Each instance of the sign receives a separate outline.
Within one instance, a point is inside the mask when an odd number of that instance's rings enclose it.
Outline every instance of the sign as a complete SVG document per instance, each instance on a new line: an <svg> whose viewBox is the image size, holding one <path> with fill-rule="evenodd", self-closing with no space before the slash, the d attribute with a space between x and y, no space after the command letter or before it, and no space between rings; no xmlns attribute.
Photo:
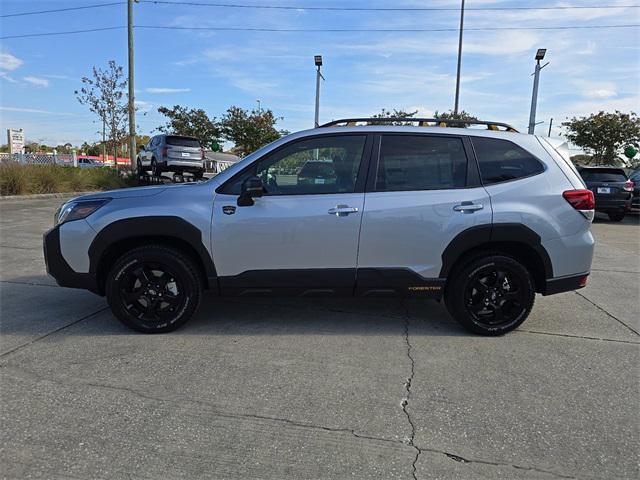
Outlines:
<svg viewBox="0 0 640 480"><path fill-rule="evenodd" d="M24 148L25 144L25 137L23 129L8 129L7 131L8 139L9 153L14 154L18 154L23 153Z"/></svg>

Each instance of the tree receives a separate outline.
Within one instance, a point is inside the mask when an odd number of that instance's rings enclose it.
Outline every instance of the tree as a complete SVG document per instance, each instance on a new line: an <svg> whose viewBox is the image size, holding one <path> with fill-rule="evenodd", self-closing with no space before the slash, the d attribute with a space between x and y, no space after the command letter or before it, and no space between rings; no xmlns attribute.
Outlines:
<svg viewBox="0 0 640 480"><path fill-rule="evenodd" d="M580 147L588 154L592 155L595 164L615 165L622 161L618 156L624 147L631 145L635 147L640 146L640 118L633 112L627 114L616 110L612 113L601 111L596 114L592 114L587 117L573 118L562 124L566 131L565 137L572 143Z"/></svg>
<svg viewBox="0 0 640 480"><path fill-rule="evenodd" d="M588 165L592 162L593 158L590 155L578 154L570 157L570 159L574 164L575 165Z"/></svg>
<svg viewBox="0 0 640 480"><path fill-rule="evenodd" d="M444 120L461 120L478 121L477 117L470 114L463 110L456 113L452 110L445 112L440 113L436 110L434 114L434 118ZM463 127L467 127L471 124L467 123L462 123L456 126Z"/></svg>
<svg viewBox="0 0 640 480"><path fill-rule="evenodd" d="M383 118L381 119L390 118L410 118L415 116L418 111L409 112L399 109L387 110L383 108L380 113L373 114L373 118ZM403 122L382 122L375 122L376 125L403 125Z"/></svg>
<svg viewBox="0 0 640 480"><path fill-rule="evenodd" d="M80 153L90 156L99 156L101 152L101 147L99 143L89 144L85 141L81 146L79 150Z"/></svg>
<svg viewBox="0 0 640 480"><path fill-rule="evenodd" d="M188 109L185 107L176 105L171 108L162 106L158 108L158 112L166 116L168 120L166 124L157 129L163 133L189 136L197 138L201 144L215 150L220 138L220 127L215 117L209 117L203 109Z"/></svg>
<svg viewBox="0 0 640 480"><path fill-rule="evenodd" d="M108 133L107 137L108 150L114 153L114 160L117 156L118 147L128 136L128 107L125 93L127 85L127 81L124 77L123 67L119 66L113 60L108 62L108 68L104 70L93 66L92 78L82 77L83 86L80 91L75 91L78 101L82 104L88 106L90 110L97 115L106 127Z"/></svg>
<svg viewBox="0 0 640 480"><path fill-rule="evenodd" d="M221 130L224 138L234 143L236 151L242 156L252 152L284 135L289 133L285 130L280 130L276 129L276 123L283 117L275 117L272 111L267 109L256 109L249 111L232 105L222 117L221 126Z"/></svg>

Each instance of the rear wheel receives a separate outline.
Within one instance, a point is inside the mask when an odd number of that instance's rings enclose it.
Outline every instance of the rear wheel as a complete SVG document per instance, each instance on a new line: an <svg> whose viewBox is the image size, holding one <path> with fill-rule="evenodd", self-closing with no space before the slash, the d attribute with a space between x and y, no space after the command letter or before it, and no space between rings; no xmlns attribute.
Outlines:
<svg viewBox="0 0 640 480"><path fill-rule="evenodd" d="M151 164L152 176L160 178L162 173L155 159L152 159Z"/></svg>
<svg viewBox="0 0 640 480"><path fill-rule="evenodd" d="M195 180L200 180L202 179L204 175L204 171L198 171L193 173L193 176Z"/></svg>
<svg viewBox="0 0 640 480"><path fill-rule="evenodd" d="M504 334L518 327L528 316L533 306L535 293L531 275L523 265L511 257L496 253L479 257L455 271L447 288L445 301L449 313L466 329L477 334L494 336Z"/></svg>
<svg viewBox="0 0 640 480"><path fill-rule="evenodd" d="M161 333L175 330L187 322L194 313L200 303L202 288L197 270L192 260L178 250L160 245L151 245L137 248L127 253L118 259L108 275L106 285L106 296L112 311L119 320L132 329L147 333Z"/></svg>
<svg viewBox="0 0 640 480"><path fill-rule="evenodd" d="M623 212L618 212L614 213L609 213L608 216L611 221L613 221L618 222L623 220L625 216L625 213Z"/></svg>

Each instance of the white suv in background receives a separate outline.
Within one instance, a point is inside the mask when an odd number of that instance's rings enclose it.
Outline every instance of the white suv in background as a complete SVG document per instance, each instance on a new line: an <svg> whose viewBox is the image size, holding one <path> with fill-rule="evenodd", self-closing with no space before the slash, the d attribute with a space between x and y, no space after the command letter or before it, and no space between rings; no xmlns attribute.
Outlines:
<svg viewBox="0 0 640 480"><path fill-rule="evenodd" d="M143 176L147 170L150 170L153 176L160 177L163 172L169 171L179 175L190 173L197 179L201 179L204 174L204 167L205 153L198 139L186 136L161 134L152 137L147 145L142 148L137 157L137 166L138 176Z"/></svg>
<svg viewBox="0 0 640 480"><path fill-rule="evenodd" d="M170 331L184 324L195 312L205 289L214 295L389 296L444 299L449 312L469 331L487 335L500 335L517 327L528 317L536 293L548 295L585 287L591 266L594 244L591 228L595 200L560 147L541 137L520 134L507 125L494 122L462 122L427 119L387 119L407 125L382 125L380 119L352 119L336 121L315 129L292 134L267 145L205 183L125 189L79 197L64 204L56 215L56 226L44 236L46 267L62 286L84 288L106 297L116 317L132 328L149 333Z"/></svg>

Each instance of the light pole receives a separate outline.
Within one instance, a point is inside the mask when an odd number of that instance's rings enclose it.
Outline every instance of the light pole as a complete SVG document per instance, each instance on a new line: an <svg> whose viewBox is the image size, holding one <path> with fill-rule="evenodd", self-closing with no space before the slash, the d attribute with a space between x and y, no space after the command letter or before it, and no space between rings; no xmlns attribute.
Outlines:
<svg viewBox="0 0 640 480"><path fill-rule="evenodd" d="M321 73L320 69L322 65L322 55L314 55L314 61L317 68L316 83L315 111L314 127L319 127L319 112L320 90L320 79L325 80Z"/></svg>
<svg viewBox="0 0 640 480"><path fill-rule="evenodd" d="M261 113L262 109L261 111L261 100L259 99L257 99L258 112Z"/></svg>
<svg viewBox="0 0 640 480"><path fill-rule="evenodd" d="M128 0L128 99L129 133L129 151L130 167L132 171L136 167L135 163L137 154L136 149L136 136L135 113L134 90L134 49L133 26L133 4L134 0ZM114 157L114 161L117 167L117 161Z"/></svg>
<svg viewBox="0 0 640 480"><path fill-rule="evenodd" d="M458 113L459 99L460 82L461 68L461 61L463 38L464 12L465 0L462 0L461 7L460 25L459 34L458 56L457 61L456 89L455 92L454 115Z"/></svg>
<svg viewBox="0 0 640 480"><path fill-rule="evenodd" d="M544 59L546 53L546 49L538 49L535 57L536 63L535 70L533 74L534 78L532 97L531 103L530 114L528 129L528 134L534 134L535 130L536 123L535 118L536 120L537 98L538 94L539 78L541 69L548 65L549 62L541 66L540 61Z"/></svg>

